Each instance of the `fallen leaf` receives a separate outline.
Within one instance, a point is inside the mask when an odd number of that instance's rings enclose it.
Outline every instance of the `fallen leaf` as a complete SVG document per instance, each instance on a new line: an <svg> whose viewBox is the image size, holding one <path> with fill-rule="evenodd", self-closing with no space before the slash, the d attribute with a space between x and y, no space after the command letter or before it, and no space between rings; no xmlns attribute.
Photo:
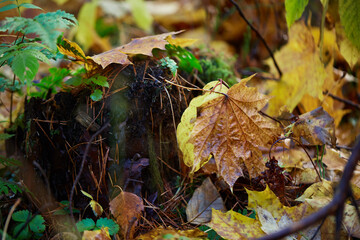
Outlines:
<svg viewBox="0 0 360 240"><path fill-rule="evenodd" d="M243 240L247 240L250 238L257 238L263 236L265 233L262 231L260 222L257 220L243 215L232 210L225 213L214 209L212 211L212 217L211 222L207 224L207 225L218 233L220 236L226 239Z"/></svg>
<svg viewBox="0 0 360 240"><path fill-rule="evenodd" d="M128 55L133 55L140 54L152 57L152 50L156 48L163 50L165 50L165 45L169 43L166 40L166 38L171 35L179 33L183 31L179 31L177 32L171 32L158 35L132 39L130 43L113 49L91 57L92 60L103 68L105 68L112 63L115 63L124 65L129 64L133 63L128 59Z"/></svg>
<svg viewBox="0 0 360 240"><path fill-rule="evenodd" d="M107 228L102 228L98 230L88 231L84 231L83 235L82 240L111 240L111 236L110 238L109 232Z"/></svg>
<svg viewBox="0 0 360 240"><path fill-rule="evenodd" d="M276 60L283 74L279 82L269 82L268 87L271 91L271 95L274 96L269 102L268 114L273 115L279 115L279 109L285 105L291 113L302 99L305 94L309 95L322 100L323 96L322 91L322 86L327 75L323 64L320 60L320 55L319 50L315 43L310 30L306 27L304 23L294 23L290 29L289 34L289 42L274 54ZM270 66L270 71L274 74L278 74L270 58L265 62Z"/></svg>
<svg viewBox="0 0 360 240"><path fill-rule="evenodd" d="M261 228L266 234L270 234L274 232L276 232L284 228L289 226L294 223L293 222L285 213L278 222L276 220L269 211L266 210L261 208L262 207L257 207L256 209L257 215L261 224ZM297 240L296 235L298 234L292 234L290 235L285 237L286 240Z"/></svg>
<svg viewBox="0 0 360 240"><path fill-rule="evenodd" d="M116 219L116 221L120 227L124 238L130 230L130 239L134 238L133 237L134 231L137 224L138 219L140 219L142 211L144 211L144 207L142 199L136 195L132 193L122 191L122 192L109 203L111 212Z"/></svg>
<svg viewBox="0 0 360 240"><path fill-rule="evenodd" d="M242 239L257 238L265 235L265 232L274 228L269 226L271 225L275 226L274 223L279 227L284 227L286 223L298 221L311 212L308 209L307 204L301 204L294 207L287 207L282 205L280 201L267 185L265 190L260 192L247 190L248 196L248 209L257 209L257 218L254 219L233 211L223 212L213 209L211 222L206 224L213 229L222 237L228 239ZM268 220L272 223L266 223L266 217L270 214L273 218ZM284 220L279 223L280 219L285 215ZM259 211L263 215L259 217ZM266 212L267 216L263 216ZM262 209L258 211L260 207ZM262 220L258 219L262 218Z"/></svg>
<svg viewBox="0 0 360 240"><path fill-rule="evenodd" d="M306 202L312 209L314 212L319 210L331 202L333 195L335 185L334 182L323 180L323 181L311 185L303 194L303 195L296 199L298 201ZM344 228L341 232L341 239L348 239L346 232L352 236L356 237L360 237L360 226L355 207L345 203L344 216L342 223ZM321 227L321 234L324 240L333 237L335 233L335 216L329 216ZM353 187L358 194L359 188ZM354 198L359 197L358 195Z"/></svg>
<svg viewBox="0 0 360 240"><path fill-rule="evenodd" d="M209 160L209 156L213 155L218 168L218 172L231 187L240 176L244 176L243 167L245 165L251 177L255 177L265 168L261 153L259 146L268 146L275 141L280 134L280 129L270 120L264 117L258 113L265 105L270 98L257 92L256 88L247 87L246 84L253 76L242 80L230 88L226 94L216 94L219 96L212 100L203 103L198 109L198 114L188 142L193 146L194 158L194 162L189 164L192 168L192 172L196 171Z"/></svg>
<svg viewBox="0 0 360 240"><path fill-rule="evenodd" d="M197 115L197 108L201 106L202 104L211 100L218 97L217 93L211 92L206 92L202 95L192 99L190 103L188 108L186 109L182 115L181 120L177 128L177 136L179 148L183 155L183 160L186 165L191 167L191 166L195 167L194 172L200 169L202 165L198 166L193 166L195 156L194 153L194 145L188 141L190 141L191 133L194 127ZM219 81L212 81L206 85L203 89L208 90L212 89L213 91L226 93L229 90L226 86L219 84Z"/></svg>
<svg viewBox="0 0 360 240"><path fill-rule="evenodd" d="M189 223L196 224L202 224L210 222L211 218L211 213L212 209L214 209L222 211L226 211L223 201L219 193L209 177L204 180L204 181L200 187L196 189L192 197L188 203L186 210L187 219Z"/></svg>
<svg viewBox="0 0 360 240"><path fill-rule="evenodd" d="M133 39L132 40L131 42L125 45L119 47L115 49L122 52L126 54L134 54L132 55L140 54L152 57L153 56L152 51L153 49L157 48L163 50L165 50L165 45L170 43L166 40L167 37L173 35L180 33L184 31L179 31L175 32L172 32L156 35L141 38L137 38Z"/></svg>
<svg viewBox="0 0 360 240"><path fill-rule="evenodd" d="M325 145L323 144L335 146L336 144L335 129L334 120L328 113L324 111L322 107L320 107L315 109L310 112L300 115L294 126L292 130L293 132L293 137L299 141L304 145Z"/></svg>
<svg viewBox="0 0 360 240"><path fill-rule="evenodd" d="M207 239L207 234L202 231L198 229L188 230L177 230L170 228L165 229L162 227L157 227L159 228L154 229L147 233L139 236L135 239L142 240L155 240L170 239L174 240L181 239L185 239L196 240Z"/></svg>

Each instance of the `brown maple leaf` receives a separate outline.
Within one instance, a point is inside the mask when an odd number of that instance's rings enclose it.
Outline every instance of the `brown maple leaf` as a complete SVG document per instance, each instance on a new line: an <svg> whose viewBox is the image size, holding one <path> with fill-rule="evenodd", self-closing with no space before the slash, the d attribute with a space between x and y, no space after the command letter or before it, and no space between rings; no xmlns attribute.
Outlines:
<svg viewBox="0 0 360 240"><path fill-rule="evenodd" d="M219 94L219 97L207 102L198 108L198 115L189 141L194 145L194 159L193 170L202 165L208 160L210 155L214 156L218 171L227 183L232 187L239 176L244 176L242 167L245 165L251 177L257 176L265 168L261 153L259 146L267 146L275 141L280 134L280 128L275 125L272 120L264 117L258 113L268 102L269 97L259 93L256 88L248 87L245 84L253 77L249 77L230 88L226 94Z"/></svg>

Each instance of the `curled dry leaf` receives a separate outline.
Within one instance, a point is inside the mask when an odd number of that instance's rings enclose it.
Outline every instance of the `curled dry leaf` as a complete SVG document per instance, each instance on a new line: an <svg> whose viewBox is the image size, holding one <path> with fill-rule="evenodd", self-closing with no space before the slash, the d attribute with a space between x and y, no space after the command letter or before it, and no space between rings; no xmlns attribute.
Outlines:
<svg viewBox="0 0 360 240"><path fill-rule="evenodd" d="M293 129L293 137L299 140L302 144L307 145L321 145L325 144L335 146L336 144L335 129L334 120L328 113L324 111L322 107L320 107L315 109L310 112L300 115L298 120L295 125Z"/></svg>
<svg viewBox="0 0 360 240"><path fill-rule="evenodd" d="M212 209L214 209L222 211L226 211L223 201L219 193L209 177L204 180L204 181L200 187L196 189L194 193L187 206L186 211L187 219L190 223L195 224L202 224L210 222L211 218L211 213Z"/></svg>
<svg viewBox="0 0 360 240"><path fill-rule="evenodd" d="M195 172L209 160L209 156L213 155L216 163L218 172L224 179L228 183L231 188L239 177L244 175L242 167L245 166L251 177L255 177L265 168L261 153L259 146L268 146L275 141L280 134L280 128L271 120L260 115L258 111L262 109L270 98L260 93L254 88L245 85L253 76L245 79L233 86L226 92L222 94L218 93L213 93L216 97L208 101L203 101L201 105L196 108L198 114L194 125L190 122L195 118L187 119L189 125L193 127L185 143L179 142L180 148L184 154L184 163L193 168L191 172ZM178 139L179 137L179 129L181 125L178 126ZM185 150L181 144L186 145Z"/></svg>
<svg viewBox="0 0 360 240"><path fill-rule="evenodd" d="M116 219L116 221L120 227L122 233L124 237L130 232L130 239L134 238L133 237L134 230L137 224L138 219L140 218L144 207L142 199L136 195L132 193L123 191L109 203L111 212Z"/></svg>

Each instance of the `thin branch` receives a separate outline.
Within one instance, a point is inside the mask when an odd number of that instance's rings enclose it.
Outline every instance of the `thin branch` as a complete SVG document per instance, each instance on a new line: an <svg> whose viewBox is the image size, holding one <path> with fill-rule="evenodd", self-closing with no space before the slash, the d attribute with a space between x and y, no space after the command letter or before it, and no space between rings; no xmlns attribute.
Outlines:
<svg viewBox="0 0 360 240"><path fill-rule="evenodd" d="M305 218L300 221L295 223L288 227L279 231L260 238L257 240L272 240L279 239L292 234L300 231L315 224L320 221L324 218L332 214L336 213L338 209L344 205L345 201L349 195L350 183L354 171L360 158L360 141L358 141L350 158L344 169L342 177L335 193L332 201L327 205L321 209L317 212Z"/></svg>
<svg viewBox="0 0 360 240"><path fill-rule="evenodd" d="M330 93L326 91L322 93L326 95L327 95L336 100L344 103L353 107L358 108L356 109L360 110L360 105L353 102L349 100L341 98Z"/></svg>
<svg viewBox="0 0 360 240"><path fill-rule="evenodd" d="M230 1L236 8L239 14L247 24L256 34L260 39L266 48L269 53L271 58L272 58L274 64L279 74L280 79L282 75L282 73L278 65L272 52L270 48L263 37L261 35L255 28L246 18L242 11L241 10L239 6L234 0L230 0Z"/></svg>

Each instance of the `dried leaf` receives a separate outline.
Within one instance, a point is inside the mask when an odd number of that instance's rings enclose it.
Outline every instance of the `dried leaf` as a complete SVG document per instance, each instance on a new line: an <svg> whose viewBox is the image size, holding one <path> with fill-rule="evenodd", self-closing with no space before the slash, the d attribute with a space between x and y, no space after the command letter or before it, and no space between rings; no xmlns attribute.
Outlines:
<svg viewBox="0 0 360 240"><path fill-rule="evenodd" d="M209 177L204 180L204 181L200 187L196 189L192 197L188 203L186 210L187 219L190 223L195 224L202 224L210 222L211 218L211 213L212 209L214 209L222 211L226 211L223 201L219 193Z"/></svg>
<svg viewBox="0 0 360 240"><path fill-rule="evenodd" d="M153 240L172 239L174 240L179 239L183 239L196 240L207 239L207 234L198 229L188 230L180 230L170 229L172 228L164 229L163 227L159 227L145 234L141 235L136 238L138 240Z"/></svg>
<svg viewBox="0 0 360 240"><path fill-rule="evenodd" d="M183 159L184 163L188 166L199 167L194 169L194 172L200 169L201 166L193 166L195 157L194 152L194 145L188 141L190 140L191 133L194 127L197 115L197 108L206 102L207 102L219 96L215 93L204 92L206 93L191 100L188 108L184 112L182 115L181 120L177 128L177 136L179 148L183 155ZM212 81L205 86L203 90L208 90L213 89L213 91L226 93L229 89L223 85L219 85L219 81Z"/></svg>
<svg viewBox="0 0 360 240"><path fill-rule="evenodd" d="M112 63L115 63L124 65L129 64L133 63L128 59L128 55L133 55L140 54L152 57L152 50L156 48L163 50L165 50L165 45L169 43L166 40L167 37L182 32L181 30L177 32L171 32L158 35L132 39L130 43L113 49L91 57L92 60L103 68L105 68Z"/></svg>
<svg viewBox="0 0 360 240"><path fill-rule="evenodd" d="M82 239L83 240L111 240L111 238L109 234L109 232L107 228L100 228L102 229L91 231L84 231L84 233Z"/></svg>
<svg viewBox="0 0 360 240"><path fill-rule="evenodd" d="M122 192L109 203L111 212L116 219L116 221L121 228L121 233L125 236L128 231L130 231L130 239L132 239L135 228L137 224L137 220L140 219L142 211L144 210L144 207L142 199L136 195L132 193L126 192Z"/></svg>
<svg viewBox="0 0 360 240"><path fill-rule="evenodd" d="M256 177L259 173L265 169L261 153L258 147L263 146L267 146L276 140L281 130L270 120L259 114L258 111L262 109L270 98L261 94L254 88L247 87L246 84L252 77L252 76L243 80L230 88L226 94L220 94L213 100L203 103L198 109L199 114L197 118L188 143L193 144L194 160L192 167L193 172L197 170L209 160L209 156L213 155L217 165L219 173L229 185L231 188L239 176L244 176L242 166L245 165L251 177Z"/></svg>
<svg viewBox="0 0 360 240"><path fill-rule="evenodd" d="M152 51L153 49L157 48L163 50L165 50L165 45L169 43L166 40L167 37L176 34L180 33L183 31L179 31L175 32L171 32L157 35L140 38L136 38L134 39L129 43L120 47L114 49L115 51L115 49L122 52L126 54L134 54L132 55L140 54L152 57L153 56Z"/></svg>
<svg viewBox="0 0 360 240"><path fill-rule="evenodd" d="M301 142L305 145L321 145L325 144L335 146L336 142L334 120L328 113L324 111L322 107L320 107L310 112L300 115L293 129L293 137Z"/></svg>
<svg viewBox="0 0 360 240"><path fill-rule="evenodd" d="M250 218L239 213L233 211L229 211L225 213L214 209L212 212L212 218L211 222L207 225L213 229L222 237L226 239L235 240L247 240L251 238L257 238L263 236L265 233L262 231L260 222L256 219Z"/></svg>
<svg viewBox="0 0 360 240"><path fill-rule="evenodd" d="M276 222L278 228L282 228L285 224L279 221L285 214L288 222L294 222L299 220L310 213L306 204L301 204L294 207L287 207L282 205L280 201L268 186L264 191L261 192L246 190L248 194L248 209L256 209L257 217L256 219L250 218L234 211L230 211L223 213L217 210L213 210L211 222L207 225L216 231L221 237L228 239L242 239L257 238L265 235L263 228L267 231L272 227L266 226L264 213L269 213ZM260 207L262 211L257 211ZM259 217L259 213L263 215ZM273 226L275 222L272 220ZM263 218L261 223L260 218Z"/></svg>

